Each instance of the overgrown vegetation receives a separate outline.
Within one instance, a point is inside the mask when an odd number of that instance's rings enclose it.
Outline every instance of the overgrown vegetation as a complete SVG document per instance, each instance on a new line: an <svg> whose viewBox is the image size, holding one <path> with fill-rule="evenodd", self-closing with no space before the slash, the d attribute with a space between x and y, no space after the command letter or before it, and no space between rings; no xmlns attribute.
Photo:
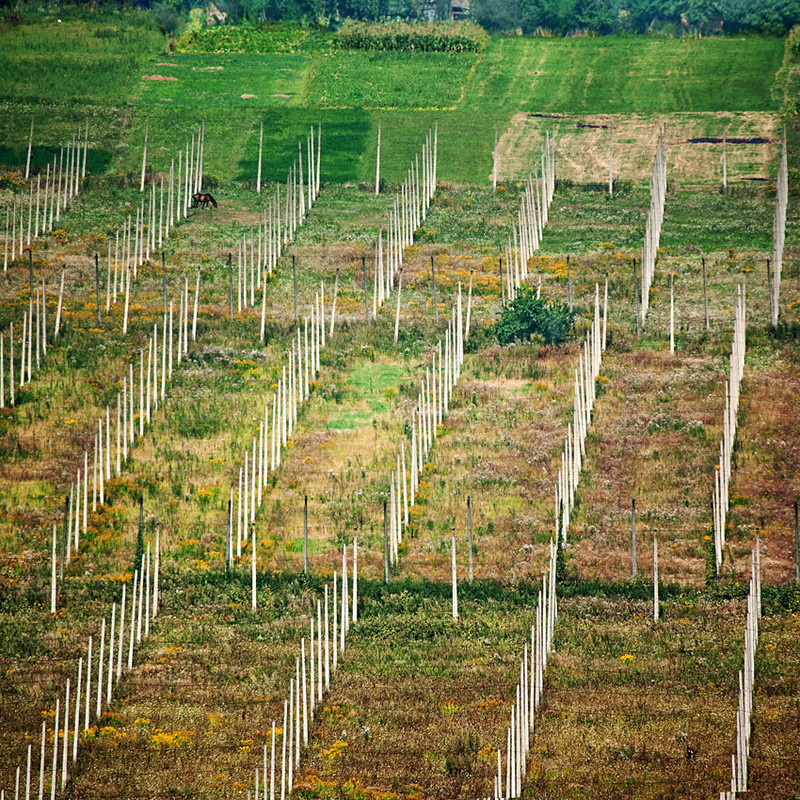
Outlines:
<svg viewBox="0 0 800 800"><path fill-rule="evenodd" d="M360 615L295 775L298 797L409 800L488 796L505 725L553 528L553 484L573 404L574 373L586 318L609 278L608 340L568 541L558 551L561 610L524 794L613 799L715 794L725 783L730 757L750 552L758 534L764 551L764 606L752 753L753 793L769 800L790 798L798 785L798 592L793 587L791 514L800 462L795 400L799 393L797 221L789 218L780 335L766 331L766 258L771 251L773 139L763 161L729 158L729 192L716 191L717 149L690 154L684 114L670 116L670 182L658 270L645 329L636 337L631 261L641 247L649 194L632 168L664 113L693 107L691 122L713 137L738 110L777 110L770 86L784 43L770 39L732 40L491 38L485 53L348 51L330 46L334 34L271 27L272 51L163 53L164 38L143 25L141 56L113 65L121 40L64 13L65 23L36 23L34 54L67 30L71 64L42 114L49 80L14 42L13 27L0 30L3 102L1 212L21 183L33 110L35 175L90 113L90 185L62 219L60 233L34 241L34 271L47 285L50 320L62 264L67 268L65 331L14 409L0 412L0 710L6 733L0 748L0 783L9 797L28 744L54 712L54 697L118 594L139 553L161 528L163 607L140 661L120 687L100 725L84 734L66 793L76 797L192 794L242 800L261 761L320 588L341 563L341 546L359 536ZM207 126L206 174L220 208L190 213L165 244L169 299L202 269L198 339L167 385L167 404L106 490L106 510L91 514L80 553L67 568L56 619L48 615L49 535L106 404L121 390L120 377L163 314L159 259L139 268L129 333L121 335L121 302L96 323L93 253L103 255L116 226L141 206L138 174L148 114L150 179L157 178L202 118ZM290 256L296 256L300 318L324 279L327 309L338 273L337 328L255 523L259 611L250 612L249 555L224 568L228 494L295 334ZM264 178L282 181L310 125L323 122L322 195L267 286L267 347L259 341L259 304L229 321L227 256L268 208L271 187L255 195L260 118L264 117ZM383 509L402 434L408 437L420 382L459 288L473 287L468 355L448 413L443 417L389 584L383 582ZM527 266L543 300L526 288L495 329L503 292L498 268L523 190L513 179L491 186L493 132L519 113L533 130L515 153L526 176L545 131L556 130L558 185L539 253ZM371 282L373 245L411 160L433 122L438 121L440 184L430 213L405 255L398 343L394 344L394 295L368 326L364 321L362 256ZM745 279L750 319L729 539L721 577L706 576L708 495L722 422L722 362L730 343L731 307ZM636 142L619 135L617 169L628 170L608 199L603 183L608 129L597 168L582 141L562 135L609 109L637 116ZM26 263L10 263L0 308L2 330L28 310ZM659 533L663 621L652 625L651 544ZM450 619L450 538L456 535L461 618ZM639 578L630 579L630 498L638 499ZM377 119L382 121L384 193L373 194ZM674 273L677 353L668 351L669 275ZM475 583L467 583L467 496L471 499ZM302 576L303 499L309 497L309 572ZM701 256L707 260L711 331L703 321ZM529 346L500 347L492 331L503 329ZM709 173L702 191L685 190L699 168ZM568 252L576 316L566 310ZM16 95L14 69L19 65L31 96ZM434 319L431 257L435 264L440 321ZM576 163L598 174L572 182ZM130 26L123 13L102 26ZM170 81L140 81L143 74L175 77Z"/></svg>
<svg viewBox="0 0 800 800"><path fill-rule="evenodd" d="M572 330L575 316L566 303L536 297L536 289L523 284L514 300L507 304L495 326L495 333L500 344L505 345L518 341L538 341L547 345L564 343Z"/></svg>
<svg viewBox="0 0 800 800"><path fill-rule="evenodd" d="M341 48L379 51L430 52L448 52L452 53L473 52L482 52L488 46L489 38L483 29L476 25L465 22L443 23L417 23L413 24L401 22L385 23L369 23L347 20L335 34L335 44Z"/></svg>

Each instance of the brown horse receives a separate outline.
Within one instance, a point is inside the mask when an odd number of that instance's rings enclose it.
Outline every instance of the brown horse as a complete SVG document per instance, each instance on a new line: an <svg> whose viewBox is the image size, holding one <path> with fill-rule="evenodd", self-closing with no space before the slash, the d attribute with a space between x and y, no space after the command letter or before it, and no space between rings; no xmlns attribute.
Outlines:
<svg viewBox="0 0 800 800"><path fill-rule="evenodd" d="M193 195L192 196L192 208L202 207L203 208L207 208L210 203L217 209L217 202L210 193L198 193Z"/></svg>

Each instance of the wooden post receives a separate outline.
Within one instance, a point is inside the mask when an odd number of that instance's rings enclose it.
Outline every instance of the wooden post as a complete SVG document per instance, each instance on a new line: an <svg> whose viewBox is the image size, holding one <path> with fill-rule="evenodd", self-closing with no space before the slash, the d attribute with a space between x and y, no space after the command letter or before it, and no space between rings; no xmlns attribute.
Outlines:
<svg viewBox="0 0 800 800"><path fill-rule="evenodd" d="M53 525L52 547L51 562L51 581L50 604L50 613L54 615L56 613L57 583L57 527L55 523Z"/></svg>
<svg viewBox="0 0 800 800"><path fill-rule="evenodd" d="M614 129L613 122L609 126L609 166L608 187L609 197L613 199L613 127Z"/></svg>
<svg viewBox="0 0 800 800"><path fill-rule="evenodd" d="M438 298L436 286L435 267L435 262L434 255L431 255L432 290L433 292L433 300L435 315L435 319L438 324L439 319L438 306Z"/></svg>
<svg viewBox="0 0 800 800"><path fill-rule="evenodd" d="M329 336L333 336L335 322L336 308L338 293L339 272L339 268L337 267L335 275L334 290L331 311L331 316Z"/></svg>
<svg viewBox="0 0 800 800"><path fill-rule="evenodd" d="M727 127L726 127L723 134L722 163L722 183L723 193L727 193L727 155L726 151L727 145Z"/></svg>
<svg viewBox="0 0 800 800"><path fill-rule="evenodd" d="M566 261L567 268L568 288L568 298L569 310L573 311L573 306L572 283L571 272L570 256L567 254Z"/></svg>
<svg viewBox="0 0 800 800"><path fill-rule="evenodd" d="M257 610L257 570L256 547L256 542L255 527L251 522L251 603L253 612Z"/></svg>
<svg viewBox="0 0 800 800"><path fill-rule="evenodd" d="M634 289L635 293L635 306L636 328L637 338L640 333L640 311L639 292L638 279L636 269L636 258L632 259Z"/></svg>
<svg viewBox="0 0 800 800"><path fill-rule="evenodd" d="M705 258L701 259L702 264L703 286L704 301L705 323L706 330L710 330L708 301L707 284L707 278Z"/></svg>
<svg viewBox="0 0 800 800"><path fill-rule="evenodd" d="M494 130L494 138L493 161L493 170L492 175L493 189L493 193L496 193L497 184L498 160L497 148L498 142L498 132L497 123L495 123Z"/></svg>
<svg viewBox="0 0 800 800"><path fill-rule="evenodd" d="M366 264L365 256L362 255L362 261L363 283L364 291L365 313L366 320L369 324L370 318L369 305L369 301L367 277Z"/></svg>
<svg viewBox="0 0 800 800"><path fill-rule="evenodd" d="M376 173L375 194L379 196L380 190L380 173L381 151L381 121L380 117L378 121L377 142Z"/></svg>
<svg viewBox="0 0 800 800"><path fill-rule="evenodd" d="M383 525L384 531L384 575L385 583L389 584L389 554L388 531L387 508L387 501L384 499L384 516L383 514L384 521Z"/></svg>
<svg viewBox="0 0 800 800"><path fill-rule="evenodd" d="M771 262L770 258L766 258L768 292L770 316L770 320L772 321L773 317L774 297L773 292L773 285L771 269Z"/></svg>
<svg viewBox="0 0 800 800"><path fill-rule="evenodd" d="M292 266L293 286L294 308L294 317L296 323L299 318L298 313L298 291L297 284L296 261L294 253L292 256Z"/></svg>
<svg viewBox="0 0 800 800"><path fill-rule="evenodd" d="M260 124L259 150L258 157L257 180L257 193L261 194L262 180L262 163L263 141L263 119L261 119Z"/></svg>
<svg viewBox="0 0 800 800"><path fill-rule="evenodd" d="M402 270L400 270L398 278L397 306L396 311L394 334L394 340L395 346L398 342L399 332L399 325L401 302L402 280Z"/></svg>
<svg viewBox="0 0 800 800"><path fill-rule="evenodd" d="M163 249L161 253L162 269L162 285L163 293L164 315L168 314L167 284L165 262L165 254Z"/></svg>
<svg viewBox="0 0 800 800"><path fill-rule="evenodd" d="M231 321L234 319L233 286L232 257L231 252L228 255L229 288L229 317Z"/></svg>
<svg viewBox="0 0 800 800"><path fill-rule="evenodd" d="M32 116L31 127L29 141L29 145L27 155L25 177L26 181L30 175L30 166L32 151L33 134L34 128L34 121L36 117Z"/></svg>
<svg viewBox="0 0 800 800"><path fill-rule="evenodd" d="M32 254L32 249L30 248L28 249L29 261L29 286L30 298L33 298L34 294L34 281L33 277Z"/></svg>
<svg viewBox="0 0 800 800"><path fill-rule="evenodd" d="M632 579L637 579L637 557L636 534L636 503L635 498L632 498L631 503L632 503L631 522L631 537L632 559Z"/></svg>
<svg viewBox="0 0 800 800"><path fill-rule="evenodd" d="M457 621L458 617L458 605L457 582L456 559L456 550L455 537L454 533L451 533L451 570L452 592L452 618Z"/></svg>
<svg viewBox="0 0 800 800"><path fill-rule="evenodd" d="M658 622L660 617L659 583L658 566L658 548L657 535L654 535L653 542L653 571L654 593L654 622Z"/></svg>
<svg viewBox="0 0 800 800"><path fill-rule="evenodd" d="M102 320L101 315L100 286L99 261L98 253L95 253L95 267L96 289L96 296L97 314L98 324L100 324Z"/></svg>
<svg viewBox="0 0 800 800"><path fill-rule="evenodd" d="M675 353L674 318L674 273L672 270L670 273L670 334L669 332L670 340L670 353Z"/></svg>
<svg viewBox="0 0 800 800"><path fill-rule="evenodd" d="M499 271L501 294L501 304L502 308L505 308L505 297L503 275L503 269L502 256L499 259Z"/></svg>
<svg viewBox="0 0 800 800"><path fill-rule="evenodd" d="M147 154L149 130L149 115L146 119L146 126L144 143L140 187L140 192L144 192L146 170Z"/></svg>
<svg viewBox="0 0 800 800"><path fill-rule="evenodd" d="M304 534L303 557L303 569L304 575L308 575L308 496L304 495Z"/></svg>
<svg viewBox="0 0 800 800"><path fill-rule="evenodd" d="M468 495L467 502L468 532L468 558L469 578L469 582L472 583L474 578L473 567L473 556L472 533L471 499Z"/></svg>

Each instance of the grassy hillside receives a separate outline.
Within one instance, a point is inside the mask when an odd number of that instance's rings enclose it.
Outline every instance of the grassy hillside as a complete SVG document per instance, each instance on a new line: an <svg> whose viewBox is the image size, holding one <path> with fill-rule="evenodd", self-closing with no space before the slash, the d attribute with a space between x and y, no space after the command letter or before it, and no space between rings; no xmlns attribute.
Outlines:
<svg viewBox="0 0 800 800"><path fill-rule="evenodd" d="M162 543L162 609L101 720L79 735L80 753L58 798L246 798L282 704L321 589L341 565L341 547L359 541L360 613L295 773L294 800L447 800L488 796L549 551L555 479L574 402L574 379L596 292L609 282L608 336L568 540L559 567L560 612L522 795L554 799L707 798L728 786L751 554L759 540L764 584L750 762L752 796L777 800L795 797L800 780L797 634L800 596L794 582L793 502L798 499L800 274L796 196L790 196L778 330L769 329L767 258L771 257L781 94L772 92L784 42L770 39L538 38L496 37L481 55L354 53L333 50L322 33L292 54L169 53L150 16L129 12L109 16L4 17L0 29L0 237L8 210L31 192L21 178L34 114L34 176L89 117L88 180L51 235L41 236L0 275L0 327L8 360L8 330L29 309L29 267L46 288L50 326L64 269L63 332L12 407L0 409L0 722L0 788L13 797L15 771L31 743L36 784L40 723L54 720L55 699L133 571L139 540ZM191 300L201 271L197 337L165 386L165 400L89 519L81 550L65 568L56 617L49 615L50 537L101 416L162 317L164 290L176 309L186 280ZM253 522L260 608L251 612L248 550L225 565L228 500L295 338L293 263L301 326L323 281L328 314L337 277L337 328L321 354L321 368ZM155 185L204 119L206 183L220 206L188 213L157 252L138 270L126 334L121 297L96 320L95 252L104 300L116 228L138 209L144 127L149 124L148 181ZM576 334L563 345L498 345L491 328L502 311L500 268L523 195L522 179L537 169L544 134L556 132L556 191L540 246L527 268L546 299L574 303ZM472 280L471 332L463 372L433 446L388 585L384 583L384 510L401 440L406 448L417 396L452 304ZM228 318L229 254L236 282L240 239L257 224L311 126L322 125L322 193L253 304ZM425 135L437 122L439 184L427 218L404 253L398 342L393 341L397 289L368 326L364 320L363 268L372 287L375 241ZM719 577L714 577L709 498L719 453L734 304L741 285L747 291L747 352L734 463L728 537ZM667 121L668 187L657 268L645 328L637 336L632 259L641 255L656 134ZM661 621L652 621L652 538L660 539ZM451 535L456 535L461 618L451 619ZM638 578L631 579L631 498L637 500ZM254 192L260 120L264 122L263 193ZM467 497L472 511L474 583L467 583ZM382 126L382 193L373 192L378 120ZM308 497L309 575L303 576L304 498ZM676 351L669 352L670 281L674 281ZM490 185L496 123L500 143L499 186ZM723 131L729 131L726 149L729 189L720 192ZM616 159L614 197L607 195L608 144ZM266 343L259 338L262 300L266 311ZM705 326L703 262L710 310ZM434 317L433 263L440 320Z"/></svg>

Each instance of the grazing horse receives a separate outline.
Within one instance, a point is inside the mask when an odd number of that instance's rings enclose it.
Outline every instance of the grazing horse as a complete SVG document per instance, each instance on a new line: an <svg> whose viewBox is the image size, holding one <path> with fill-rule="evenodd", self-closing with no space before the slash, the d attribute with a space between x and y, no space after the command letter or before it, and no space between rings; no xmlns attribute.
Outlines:
<svg viewBox="0 0 800 800"><path fill-rule="evenodd" d="M193 195L192 196L192 207L195 208L200 207L207 208L210 203L216 208L218 204L211 194L207 193L198 193Z"/></svg>

